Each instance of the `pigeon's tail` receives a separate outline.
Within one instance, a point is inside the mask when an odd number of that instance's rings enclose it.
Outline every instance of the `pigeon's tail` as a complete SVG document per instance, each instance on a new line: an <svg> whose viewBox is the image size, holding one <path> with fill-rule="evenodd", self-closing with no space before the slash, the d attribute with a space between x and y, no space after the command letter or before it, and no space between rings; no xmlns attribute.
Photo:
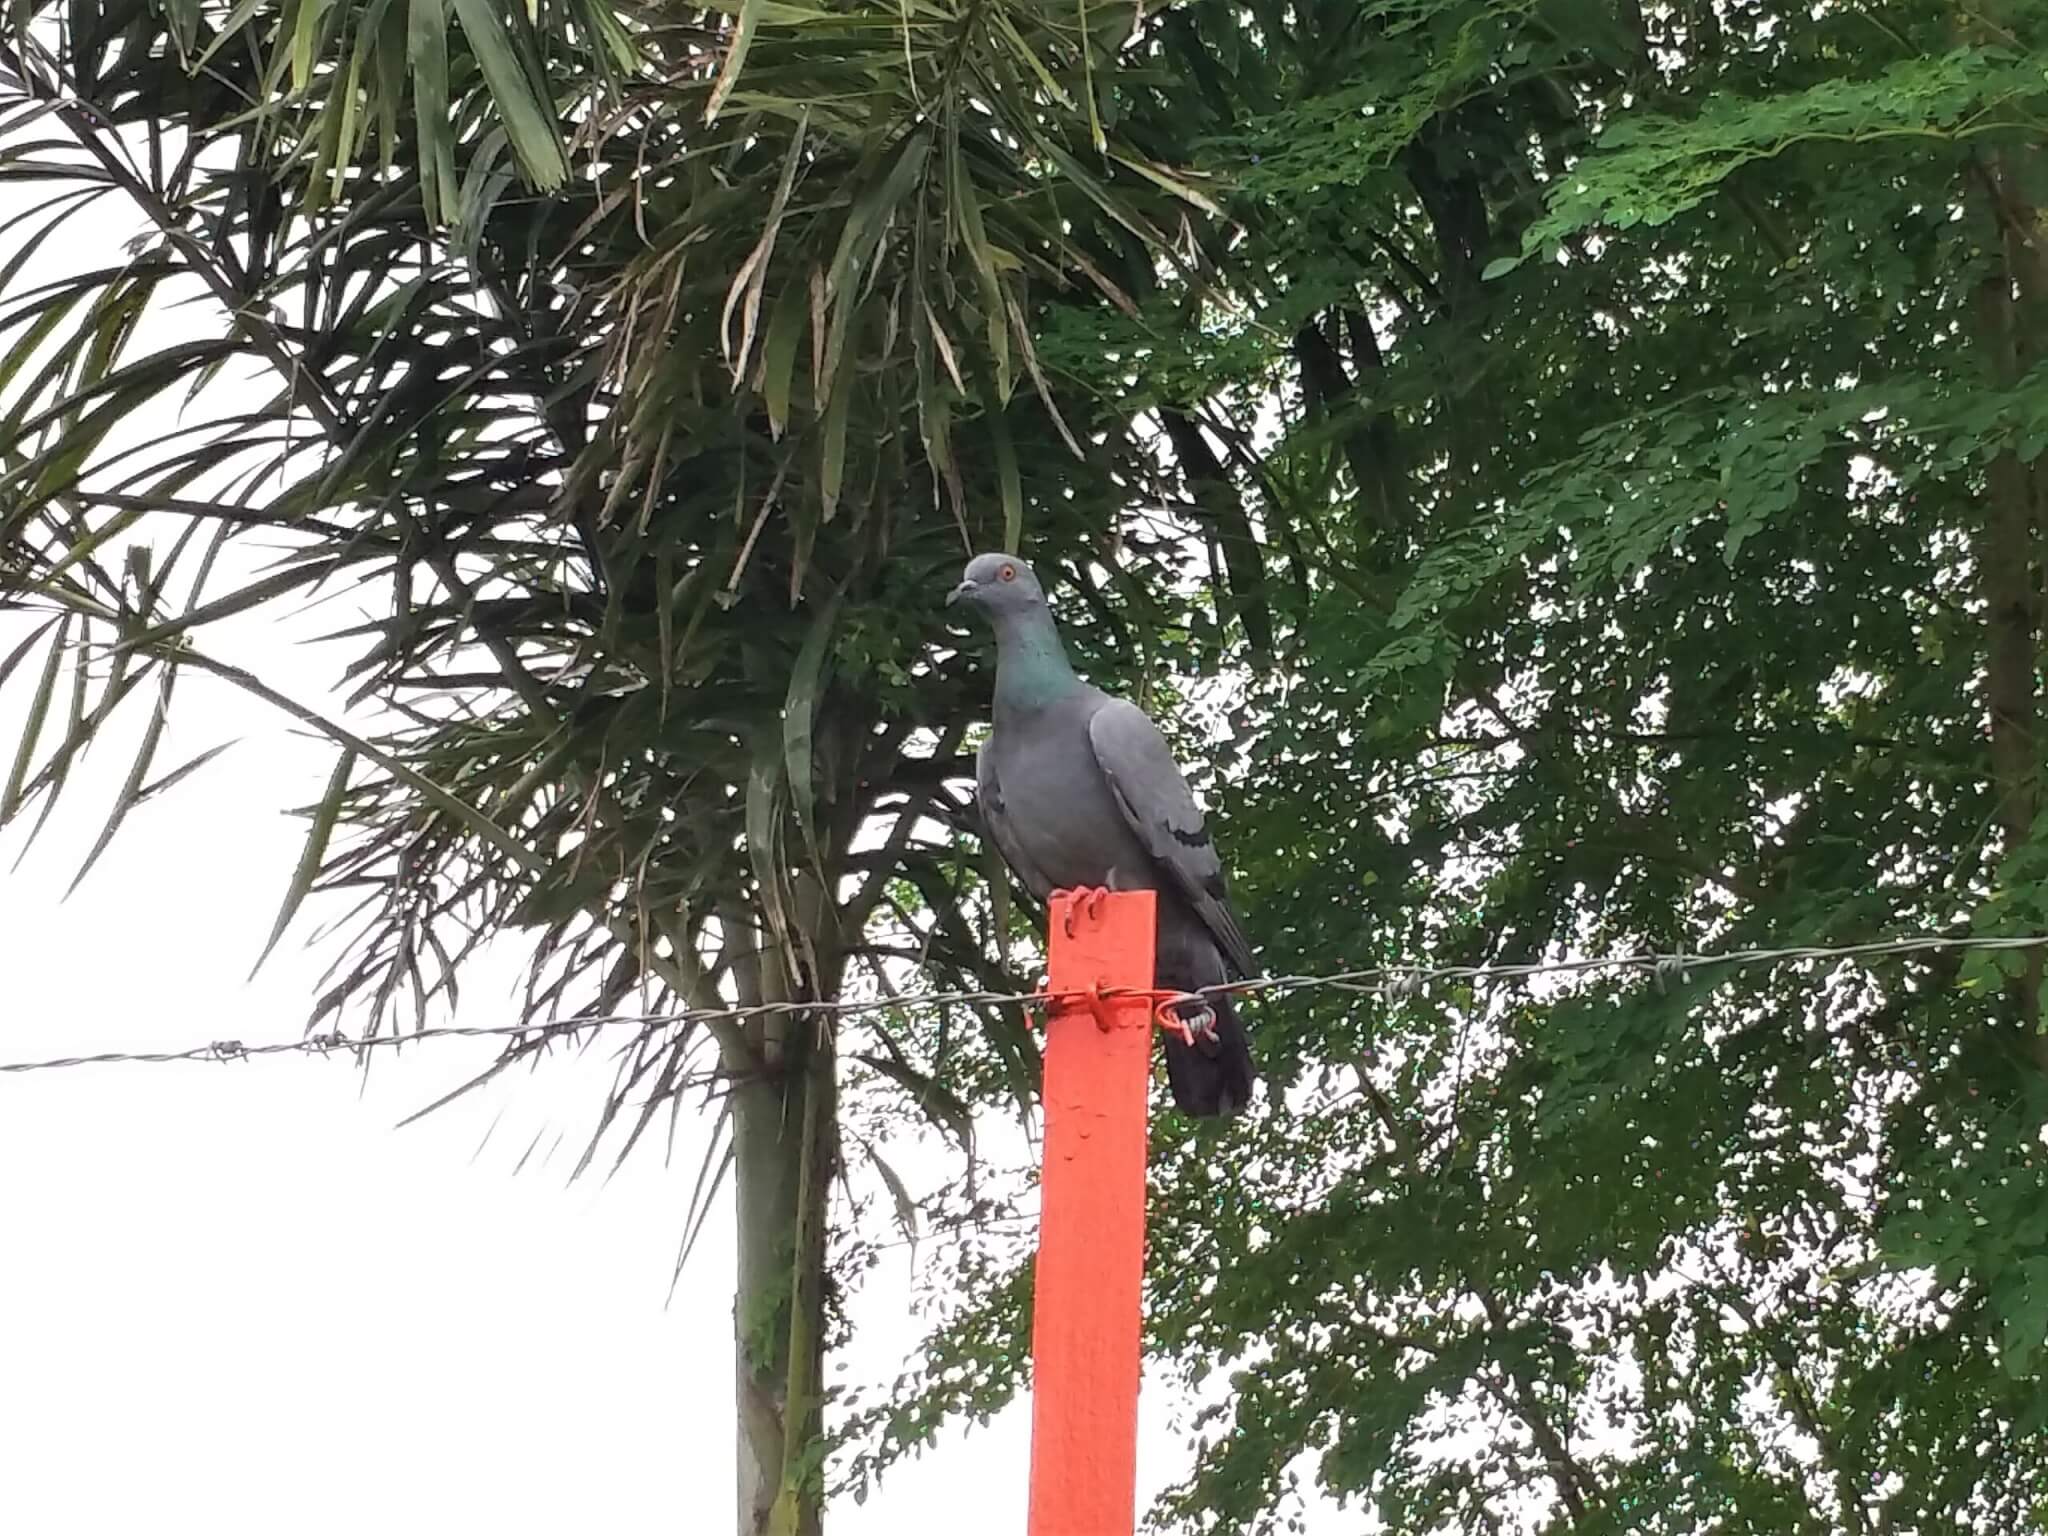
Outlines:
<svg viewBox="0 0 2048 1536"><path fill-rule="evenodd" d="M1169 1084L1178 1108L1195 1117L1228 1117L1243 1110L1251 1098L1255 1074L1242 1022L1229 996L1216 995L1208 1005L1213 1012L1213 1032L1197 1031L1192 1044L1170 1030L1164 1034ZM1184 1015L1191 1011L1185 1004L1179 1010Z"/></svg>

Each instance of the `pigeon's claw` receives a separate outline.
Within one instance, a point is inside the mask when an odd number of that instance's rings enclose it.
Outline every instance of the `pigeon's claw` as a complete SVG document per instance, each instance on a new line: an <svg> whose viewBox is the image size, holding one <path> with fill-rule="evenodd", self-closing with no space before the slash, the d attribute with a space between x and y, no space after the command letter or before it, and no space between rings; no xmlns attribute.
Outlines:
<svg viewBox="0 0 2048 1536"><path fill-rule="evenodd" d="M1075 901L1078 897L1078 889L1054 888L1048 895L1048 908L1057 906L1065 899L1067 903L1063 924L1065 935L1070 938L1075 934Z"/></svg>
<svg viewBox="0 0 2048 1536"><path fill-rule="evenodd" d="M1049 893L1049 901L1055 905L1063 898L1069 898L1063 925L1065 935L1070 938L1074 936L1078 914L1084 914L1092 921L1099 918L1102 905L1110 893L1107 887L1080 886L1069 889L1055 889Z"/></svg>

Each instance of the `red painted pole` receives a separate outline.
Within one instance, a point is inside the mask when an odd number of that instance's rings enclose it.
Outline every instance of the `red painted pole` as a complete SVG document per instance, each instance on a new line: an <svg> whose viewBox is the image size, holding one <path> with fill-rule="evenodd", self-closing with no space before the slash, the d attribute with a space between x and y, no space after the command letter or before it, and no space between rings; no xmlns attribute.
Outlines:
<svg viewBox="0 0 2048 1536"><path fill-rule="evenodd" d="M1029 1536L1131 1536L1135 1522L1135 1471L1147 1141L1147 1086L1152 1050L1152 1010L1147 996L1057 1007L1049 1018L1044 1063L1044 1156L1033 1331L1034 1382ZM1156 920L1153 892L1112 893L1094 903L1056 897L1049 913L1051 991L1152 987Z"/></svg>

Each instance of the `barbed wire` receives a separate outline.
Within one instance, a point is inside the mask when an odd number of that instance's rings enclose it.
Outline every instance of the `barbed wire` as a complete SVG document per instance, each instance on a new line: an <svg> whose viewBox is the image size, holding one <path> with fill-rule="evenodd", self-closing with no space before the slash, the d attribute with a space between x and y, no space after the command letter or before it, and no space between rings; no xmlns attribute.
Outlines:
<svg viewBox="0 0 2048 1536"><path fill-rule="evenodd" d="M171 1051L107 1051L38 1060L0 1062L0 1075L104 1064L238 1061L270 1055L327 1055L371 1050L445 1038L570 1038L586 1031L632 1025L641 1029L678 1028L717 1021L739 1022L770 1015L804 1014L837 1017L938 1007L1079 1005L1091 999L1087 992L1038 990L1029 992L956 991L828 1001L788 1001L647 1013L606 1013L552 1021L494 1025L431 1025L404 1032L350 1036L337 1031L251 1045L231 1038ZM1641 952L1566 960L1471 966L1383 965L1320 975L1294 974L1250 978L1179 993L1107 987L1092 995L1108 1001L1136 996L1188 1000L1330 987L1400 1001L1413 998L1431 983L1449 981L1492 982L1617 970L1650 972L1660 988L1688 979L1693 970L1771 966L1803 961L1841 961L1963 949L2006 951L2048 947L2048 934L2009 936L1915 936L1837 946L1809 945L1712 952Z"/></svg>

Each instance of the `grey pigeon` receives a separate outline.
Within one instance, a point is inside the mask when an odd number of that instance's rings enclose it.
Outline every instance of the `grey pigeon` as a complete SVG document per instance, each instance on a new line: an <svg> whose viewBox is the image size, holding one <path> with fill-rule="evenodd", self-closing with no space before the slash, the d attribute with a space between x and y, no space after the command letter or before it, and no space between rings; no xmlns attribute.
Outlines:
<svg viewBox="0 0 2048 1536"><path fill-rule="evenodd" d="M1042 589L1028 565L1009 554L975 556L946 602L972 604L990 619L999 645L991 733L977 756L978 797L984 822L1008 865L1038 898L1066 888L1152 889L1158 892L1156 986L1190 992L1254 973L1253 954L1229 898L1223 868L1203 818L1163 736L1141 710L1080 680L1069 663ZM1178 1005L1193 1039L1167 1034L1168 1079L1177 1105L1192 1116L1229 1116L1245 1107L1255 1078L1243 1025L1228 997L1218 994L1203 1004Z"/></svg>

